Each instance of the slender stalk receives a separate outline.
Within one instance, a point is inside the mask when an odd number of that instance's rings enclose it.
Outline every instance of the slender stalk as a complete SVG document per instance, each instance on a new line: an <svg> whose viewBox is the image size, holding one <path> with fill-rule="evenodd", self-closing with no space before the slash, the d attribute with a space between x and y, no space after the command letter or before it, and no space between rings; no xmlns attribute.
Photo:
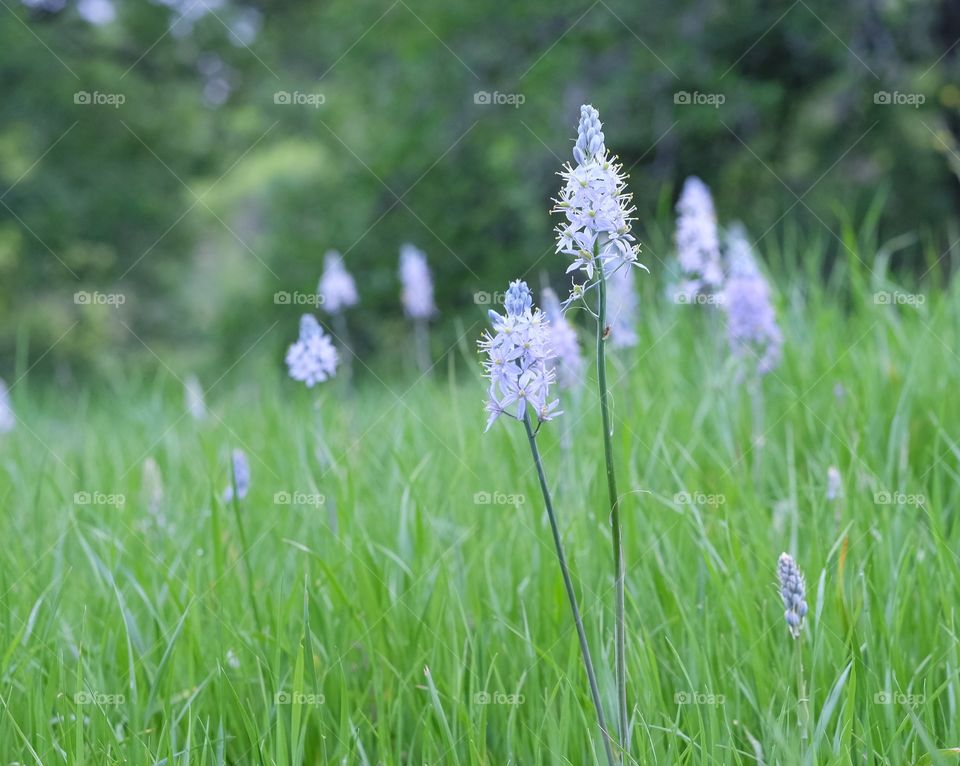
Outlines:
<svg viewBox="0 0 960 766"><path fill-rule="evenodd" d="M246 575L248 596L258 633L263 633L262 624L254 595L254 583L252 569L248 557L249 550L242 518L235 475L232 474L233 493L232 504L236 518L242 549L241 557Z"/></svg>
<svg viewBox="0 0 960 766"><path fill-rule="evenodd" d="M536 435L531 425L528 411L524 416L524 422L537 472L551 528L552 534L563 579L576 627L584 664L597 716L599 727L602 733L605 752L610 766L616 766L617 761L614 755L611 738L605 719L598 686L585 631L568 567L559 530L538 447L536 441Z"/></svg>
<svg viewBox="0 0 960 766"><path fill-rule="evenodd" d="M603 264L599 257L594 257L597 264L599 297L597 340L597 366L609 502L615 577L615 660L618 706L618 721L621 744L624 752L629 752L630 738L626 690L624 569L619 501L613 457L612 432L609 408L605 356L607 295Z"/></svg>
<svg viewBox="0 0 960 766"><path fill-rule="evenodd" d="M429 347L429 334L426 320L418 318L414 320L415 337L415 341L417 360L420 371L425 374L430 370L431 365Z"/></svg>

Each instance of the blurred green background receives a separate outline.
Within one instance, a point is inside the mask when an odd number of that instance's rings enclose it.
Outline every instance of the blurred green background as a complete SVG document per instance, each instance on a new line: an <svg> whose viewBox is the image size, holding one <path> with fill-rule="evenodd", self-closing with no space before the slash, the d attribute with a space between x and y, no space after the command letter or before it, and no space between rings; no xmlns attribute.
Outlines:
<svg viewBox="0 0 960 766"><path fill-rule="evenodd" d="M744 219L763 253L780 243L816 238L839 257L844 223L861 221L873 205L877 242L896 242L895 268L939 280L950 267L957 232L960 112L960 6L953 0L861 0L840 4L824 0L699 2L443 2L432 0L236 3L225 0L3 0L0 15L3 95L0 112L0 374L28 369L70 378L122 369L141 357L200 370L221 368L248 354L267 355L279 365L303 307L275 302L276 292L313 294L327 248L341 249L361 291L361 304L348 315L360 355L400 358L407 345L396 271L399 244L407 240L427 251L437 284L436 355L453 343L462 320L479 315L474 292L500 290L517 275L562 286L565 261L555 256L549 207L572 144L580 103L599 107L609 146L630 170L641 238L657 290L667 284L672 207L684 176L697 173L712 187L721 220ZM122 297L122 306L77 303L77 291Z"/></svg>

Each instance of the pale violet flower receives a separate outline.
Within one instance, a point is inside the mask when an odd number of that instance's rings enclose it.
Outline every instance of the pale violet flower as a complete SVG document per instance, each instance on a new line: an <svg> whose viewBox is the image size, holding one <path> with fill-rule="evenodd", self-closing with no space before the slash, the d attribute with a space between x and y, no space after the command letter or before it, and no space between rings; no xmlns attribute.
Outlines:
<svg viewBox="0 0 960 766"><path fill-rule="evenodd" d="M559 385L564 388L573 388L582 382L585 365L576 331L564 315L559 299L553 289L545 288L542 294L543 309L550 326L550 346L555 356L554 360Z"/></svg>
<svg viewBox="0 0 960 766"><path fill-rule="evenodd" d="M557 409L559 401L549 399L550 388L556 378L550 363L554 356L551 348L550 325L542 311L532 306L532 295L525 282L518 280L511 283L505 299L505 316L489 310L494 332L485 331L478 345L486 357L482 367L489 381L488 397L486 408L489 415L487 431L502 413L522 421L529 410L539 423L547 421L561 414Z"/></svg>
<svg viewBox="0 0 960 766"><path fill-rule="evenodd" d="M635 347L639 340L636 327L638 311L638 300L635 287L634 274L633 270L628 268L621 268L614 272L608 279L608 298L607 317L610 330L610 343L615 348Z"/></svg>
<svg viewBox="0 0 960 766"><path fill-rule="evenodd" d="M793 558L788 553L782 553L778 561L778 576L780 587L780 594L785 607L785 618L790 632L794 639L799 637L808 608L805 598L805 584L803 575Z"/></svg>
<svg viewBox="0 0 960 766"><path fill-rule="evenodd" d="M352 307L358 303L358 294L353 277L345 268L341 254L333 249L326 253L324 260L324 270L318 285L318 295L321 307L328 313L332 315L339 314L346 308Z"/></svg>
<svg viewBox="0 0 960 766"><path fill-rule="evenodd" d="M207 410L205 402L204 392L199 380L195 375L192 374L187 376L184 382L184 393L186 410L193 419L197 421L201 421L205 419L207 415Z"/></svg>
<svg viewBox="0 0 960 766"><path fill-rule="evenodd" d="M757 373L762 376L772 371L780 362L782 351L783 337L777 322L768 284L756 262L744 228L735 224L728 230L726 240L729 265L729 275L723 289L721 302L726 313L728 341L735 356L743 357L749 351L757 357Z"/></svg>
<svg viewBox="0 0 960 766"><path fill-rule="evenodd" d="M583 271L589 283L600 266L607 277L617 269L640 265L637 260L639 249L631 233L632 215L631 195L626 192L626 179L619 164L607 152L597 109L585 104L581 109L577 139L573 153L577 165L566 164L561 173L564 183L552 212L563 214L565 220L556 227L557 240L556 251L573 259L566 272Z"/></svg>
<svg viewBox="0 0 960 766"><path fill-rule="evenodd" d="M723 273L716 213L710 190L701 179L692 176L686 179L676 207L677 215L676 241L679 265L685 280L679 287L680 295L690 297L719 290L723 283Z"/></svg>
<svg viewBox="0 0 960 766"><path fill-rule="evenodd" d="M247 496L250 485L250 469L247 457L243 450L237 448L232 451L231 458L231 470L230 481L223 495L225 502L231 502L235 497L234 488L236 488L236 498L242 500Z"/></svg>
<svg viewBox="0 0 960 766"><path fill-rule="evenodd" d="M303 382L309 387L333 377L336 373L339 357L338 352L313 315L305 314L301 317L299 337L297 341L289 347L285 359L291 378Z"/></svg>
<svg viewBox="0 0 960 766"><path fill-rule="evenodd" d="M410 317L416 319L428 319L436 313L432 278L428 266L425 253L411 244L403 244L400 251L400 267L399 272L402 285L402 300L405 312Z"/></svg>
<svg viewBox="0 0 960 766"><path fill-rule="evenodd" d="M4 381L0 378L0 433L8 433L13 429L16 423L16 418L13 409L8 387Z"/></svg>
<svg viewBox="0 0 960 766"><path fill-rule="evenodd" d="M833 501L843 496L842 479L841 474L835 466L832 465L828 467L827 476L827 491L826 496L829 501Z"/></svg>

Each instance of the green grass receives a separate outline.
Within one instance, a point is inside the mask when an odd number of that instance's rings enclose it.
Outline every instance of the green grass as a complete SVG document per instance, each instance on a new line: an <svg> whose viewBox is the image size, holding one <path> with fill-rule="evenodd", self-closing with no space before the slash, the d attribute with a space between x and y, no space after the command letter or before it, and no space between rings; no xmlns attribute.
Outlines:
<svg viewBox="0 0 960 766"><path fill-rule="evenodd" d="M425 381L396 375L382 382L358 364L356 392L339 381L311 392L272 372L244 378L237 369L208 393L213 416L200 426L182 415L180 384L162 365L154 378L68 391L25 381L13 388L20 424L0 444L0 754L4 763L137 764L592 764L604 757L523 426L507 421L483 435L482 387L473 365L477 323ZM960 648L957 641L960 431L960 294L932 289L921 307L876 305L873 292L896 289L841 264L823 289L814 256L776 281L786 344L785 362L763 382L764 436L755 446L748 386L735 384L716 313L665 302L663 277L645 277L640 346L610 355L615 439L625 532L629 694L634 732L631 759L639 764L912 764L935 748L960 746ZM598 405L593 379L539 437L610 720L615 721L612 568ZM800 642L789 638L775 582L777 556L792 551L807 577L810 614ZM241 506L255 588L249 593L236 517L221 501L234 445L250 453L253 489ZM824 496L829 465L844 475L844 498L831 504ZM74 503L76 491L125 496L122 506ZM924 496L921 504L876 504L877 492ZM520 496L517 507L475 503L481 492ZM798 658L807 692L806 723L798 727ZM148 457L160 467L162 498L143 476ZM325 499L282 505L273 500L282 491ZM702 494L713 502L683 504L677 493ZM881 704L882 692L914 696ZM257 632L251 596L264 624Z"/></svg>

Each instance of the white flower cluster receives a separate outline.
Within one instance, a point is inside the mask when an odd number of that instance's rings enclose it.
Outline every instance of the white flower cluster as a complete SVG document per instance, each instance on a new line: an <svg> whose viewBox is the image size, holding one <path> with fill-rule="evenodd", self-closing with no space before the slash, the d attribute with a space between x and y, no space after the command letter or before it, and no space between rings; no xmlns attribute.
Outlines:
<svg viewBox="0 0 960 766"><path fill-rule="evenodd" d="M301 317L299 337L297 341L289 347L285 359L291 378L303 382L309 387L333 377L335 375L339 357L338 352L313 315L305 314Z"/></svg>
<svg viewBox="0 0 960 766"><path fill-rule="evenodd" d="M555 366L559 385L564 388L573 388L582 382L585 364L581 353L580 344L575 329L565 317L558 297L552 289L544 288L542 295L542 304L550 329L550 346L555 356Z"/></svg>
<svg viewBox="0 0 960 766"><path fill-rule="evenodd" d="M716 214L710 190L702 180L696 177L688 177L685 182L676 207L678 213L676 235L676 240L679 264L686 281L680 285L680 292L688 297L717 290L723 284L723 274Z"/></svg>
<svg viewBox="0 0 960 766"><path fill-rule="evenodd" d="M436 313L433 284L425 253L411 244L403 244L400 251L400 267L399 271L402 284L402 300L406 314L410 317L416 319L428 319Z"/></svg>
<svg viewBox="0 0 960 766"><path fill-rule="evenodd" d="M321 300L321 306L328 313L332 315L339 314L346 308L352 307L358 303L358 294L354 280L343 264L343 259L339 251L331 250L326 253L324 260L324 270L318 285L318 295Z"/></svg>
<svg viewBox="0 0 960 766"><path fill-rule="evenodd" d="M6 433L11 431L14 427L16 423L16 418L12 406L8 388L4 381L0 379L0 433Z"/></svg>

